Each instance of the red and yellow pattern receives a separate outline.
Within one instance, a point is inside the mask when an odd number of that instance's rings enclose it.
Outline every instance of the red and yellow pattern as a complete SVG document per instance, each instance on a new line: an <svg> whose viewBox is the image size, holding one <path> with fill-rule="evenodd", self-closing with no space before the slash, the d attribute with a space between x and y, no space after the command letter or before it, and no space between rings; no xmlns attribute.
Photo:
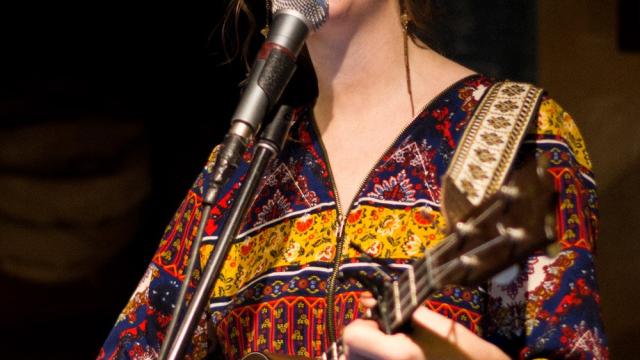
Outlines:
<svg viewBox="0 0 640 360"><path fill-rule="evenodd" d="M334 309L328 309L329 278L336 265L343 272L354 270L372 272L380 266L366 261L349 244L356 244L370 256L386 263L396 276L402 272L406 263L423 256L424 251L443 241L445 225L440 206L441 176L445 173L470 117L492 81L482 76L473 76L457 83L434 100L399 137L397 141L380 159L363 185L353 204L345 208L344 240L338 241L338 213L328 165L308 108L299 110L287 144L265 178L240 234L233 244L211 296L208 312L193 338L188 359L203 359L209 351L218 351L216 358L239 359L250 351L266 351L291 355L318 356L328 347L328 314L333 312L338 335L349 322L363 314L357 296L364 288L353 280L338 280L335 285ZM606 359L608 354L599 314L599 298L594 274L593 251L598 225L597 200L590 162L581 137L572 119L553 100L547 99L540 106L534 134L526 138L521 151L532 151L549 159L558 194L557 231L562 250L555 258L534 255L525 263L516 279L505 285L491 283L475 288L448 286L432 296L426 306L457 321L500 347L514 358L567 358ZM204 169L170 223L148 270L105 343L99 359L139 359L156 358L182 279L182 274L201 213L199 207L205 181L210 174L212 159ZM199 260L202 265L214 247L228 207L240 181L240 174L248 165L246 159L211 214ZM207 338L214 338L218 346L212 348Z"/></svg>

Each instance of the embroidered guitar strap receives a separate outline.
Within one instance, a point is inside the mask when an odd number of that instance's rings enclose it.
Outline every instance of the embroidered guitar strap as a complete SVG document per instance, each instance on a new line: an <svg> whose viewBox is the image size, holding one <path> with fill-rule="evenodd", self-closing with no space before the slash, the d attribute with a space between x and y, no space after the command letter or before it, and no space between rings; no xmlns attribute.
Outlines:
<svg viewBox="0 0 640 360"><path fill-rule="evenodd" d="M442 201L448 224L453 225L474 206L478 205L501 187L514 160L517 152L530 124L536 116L543 91L529 84L506 81L494 84L486 93L467 126L443 180Z"/></svg>

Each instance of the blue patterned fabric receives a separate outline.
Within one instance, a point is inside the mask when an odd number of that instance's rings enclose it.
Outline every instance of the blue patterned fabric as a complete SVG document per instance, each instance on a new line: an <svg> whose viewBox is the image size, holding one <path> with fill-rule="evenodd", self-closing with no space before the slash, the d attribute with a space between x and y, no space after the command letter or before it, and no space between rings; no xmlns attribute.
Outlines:
<svg viewBox="0 0 640 360"><path fill-rule="evenodd" d="M187 359L203 359L211 349L209 338L214 338L220 352L228 359L239 359L251 350L319 357L329 344L328 331L339 335L346 324L363 314L358 298L363 286L353 281L331 280L338 271L361 270L372 274L380 265L362 261L359 253L347 245L354 243L401 274L411 260L422 258L424 251L445 240L440 202L441 180L472 113L493 81L478 74L455 83L426 106L375 165L352 204L339 215L327 160L309 108L296 109L296 121L284 151L266 174L253 205L211 295L208 312L195 333ZM556 358L607 359L608 352L599 313L599 299L594 271L593 248L598 226L597 199L591 165L581 137L571 117L549 98L545 98L540 107L534 133L526 139L522 151L532 151L549 159L558 195L557 232L562 251L554 258L533 254L513 282L506 285L489 283L476 287L447 286L432 296L424 305L453 319L497 345L514 358ZM175 301L190 245L199 221L204 180L209 176L215 152L174 216L147 271L102 348L98 359L155 359ZM225 212L240 182L236 174L209 218L200 260L202 265L216 243ZM344 223L344 236L338 237L338 223ZM249 154L241 168L247 168ZM335 329L328 322L331 313ZM331 286L335 294L328 300Z"/></svg>

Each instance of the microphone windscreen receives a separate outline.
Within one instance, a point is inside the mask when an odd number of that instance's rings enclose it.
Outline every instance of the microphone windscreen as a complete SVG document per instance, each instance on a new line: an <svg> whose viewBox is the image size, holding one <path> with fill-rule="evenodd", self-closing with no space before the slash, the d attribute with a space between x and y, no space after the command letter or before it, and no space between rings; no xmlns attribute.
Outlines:
<svg viewBox="0 0 640 360"><path fill-rule="evenodd" d="M272 5L272 10L274 14L282 10L295 10L304 16L312 27L317 31L323 23L327 20L329 12L328 0L273 0Z"/></svg>

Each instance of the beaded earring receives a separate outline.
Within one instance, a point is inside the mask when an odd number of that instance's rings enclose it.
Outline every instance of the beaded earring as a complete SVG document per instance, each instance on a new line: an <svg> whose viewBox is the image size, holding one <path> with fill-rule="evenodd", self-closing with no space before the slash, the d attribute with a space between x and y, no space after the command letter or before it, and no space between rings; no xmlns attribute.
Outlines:
<svg viewBox="0 0 640 360"><path fill-rule="evenodd" d="M265 0L266 12L266 17L265 24L264 28L260 31L262 35L266 38L268 37L270 31L271 13L272 6L271 4L271 0Z"/></svg>

